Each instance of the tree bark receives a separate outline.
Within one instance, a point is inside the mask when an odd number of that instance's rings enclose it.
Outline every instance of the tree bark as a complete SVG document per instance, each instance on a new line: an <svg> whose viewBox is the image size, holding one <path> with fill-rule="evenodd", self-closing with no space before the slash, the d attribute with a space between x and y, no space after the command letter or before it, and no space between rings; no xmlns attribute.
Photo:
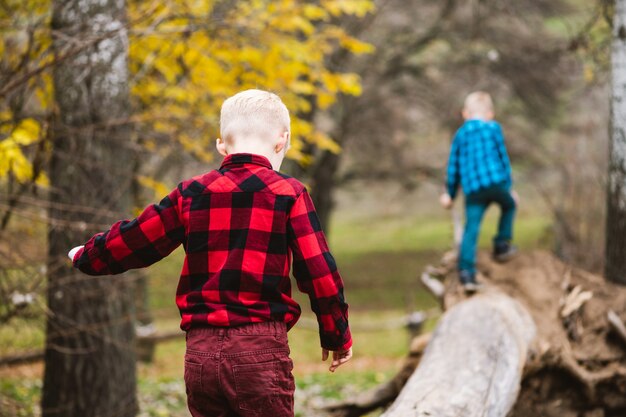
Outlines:
<svg viewBox="0 0 626 417"><path fill-rule="evenodd" d="M42 401L42 416L47 417L135 416L137 409L135 391L136 383L132 317L132 292L125 279L106 277L86 277L73 269L66 257L67 251L112 222L130 213L129 187L132 179L132 152L127 144L130 131L127 123L130 110L128 84L125 0L54 0L53 5L53 49L57 57L80 44L95 39L102 39L78 54L57 63L54 68L55 99L57 108L54 124L53 148L49 172L51 185L50 190L48 269L48 302L50 313L48 318L45 359L46 363Z"/></svg>
<svg viewBox="0 0 626 417"><path fill-rule="evenodd" d="M456 305L443 316L437 327L418 367L384 417L415 416L459 416L470 417L474 416L505 417L512 408L516 400L529 347L535 335L535 327L531 316L519 303L502 293L495 292L475 296Z"/></svg>
<svg viewBox="0 0 626 417"><path fill-rule="evenodd" d="M340 155L329 151L323 151L312 172L311 182L312 186L311 196L314 202L319 219L322 226L328 234L330 230L330 219L334 205L334 194L336 182L336 177L340 161Z"/></svg>
<svg viewBox="0 0 626 417"><path fill-rule="evenodd" d="M335 203L334 196L337 183L337 177L342 157L342 153L336 153L326 150L321 150L320 154L311 168L310 174L312 189L311 196L314 202L319 219L324 230L328 234L330 230L330 222ZM339 146L345 146L348 140L348 136L354 108L355 97L342 96L335 105L336 109L334 113L339 116L335 126L331 135ZM336 61L335 65L340 66Z"/></svg>
<svg viewBox="0 0 626 417"><path fill-rule="evenodd" d="M607 200L606 246L605 263L605 275L607 279L624 284L626 284L626 256L624 256L624 248L626 244L626 0L616 0L613 30L612 57L612 91L609 162Z"/></svg>

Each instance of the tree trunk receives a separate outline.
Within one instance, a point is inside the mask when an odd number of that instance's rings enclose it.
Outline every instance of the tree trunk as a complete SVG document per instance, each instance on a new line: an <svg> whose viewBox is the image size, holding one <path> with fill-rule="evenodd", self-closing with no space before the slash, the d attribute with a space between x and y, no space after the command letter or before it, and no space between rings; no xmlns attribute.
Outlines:
<svg viewBox="0 0 626 417"><path fill-rule="evenodd" d="M153 315L152 315L149 303L149 279L144 269L138 269L128 273L131 277L133 284L132 290L134 297L135 327L135 332L137 337L136 352L138 361L145 362L152 362L155 354L156 346L154 341L150 339L142 339L142 336L154 335L155 331ZM131 186L132 205L135 207L145 207L148 203L142 198L141 187L137 179L141 171L142 166L142 162L138 157L132 163L132 176L133 180Z"/></svg>
<svg viewBox="0 0 626 417"><path fill-rule="evenodd" d="M57 63L54 69L55 98L57 106L51 162L49 173L51 183L49 219L48 296L49 310L45 358L46 362L42 400L42 415L71 417L134 416L137 410L135 391L136 384L132 318L132 291L123 278L84 276L73 269L66 257L68 250L85 241L90 235L130 212L129 189L132 177L132 152L127 144L130 131L127 123L130 109L128 86L126 17L124 0L54 0L53 5L52 27L54 31L53 47L56 57L82 46L81 52Z"/></svg>
<svg viewBox="0 0 626 417"><path fill-rule="evenodd" d="M336 180L335 180L340 161L340 154L333 153L329 151L323 151L313 170L311 179L312 189L311 196L314 202L320 222L326 233L330 233L330 219L334 205L334 195Z"/></svg>
<svg viewBox="0 0 626 417"><path fill-rule="evenodd" d="M312 197L321 224L327 234L330 232L330 221L333 209L335 204L334 195L337 183L337 175L341 161L342 153L334 153L327 150L322 150L311 170ZM354 97L343 96L335 106L336 109L334 114L339 116L331 135L340 146L345 146L348 140L351 122L353 114L355 99Z"/></svg>
<svg viewBox="0 0 626 417"><path fill-rule="evenodd" d="M512 408L516 400L529 347L535 335L535 327L531 316L518 302L503 294L496 292L476 296L455 306L444 315L437 327L418 367L384 417L415 416L459 416L470 417L474 416L505 417Z"/></svg>
<svg viewBox="0 0 626 417"><path fill-rule="evenodd" d="M607 279L626 284L626 256L624 256L624 248L626 244L626 0L616 0L613 30L612 65L612 89L611 134L609 158L606 238L605 275Z"/></svg>

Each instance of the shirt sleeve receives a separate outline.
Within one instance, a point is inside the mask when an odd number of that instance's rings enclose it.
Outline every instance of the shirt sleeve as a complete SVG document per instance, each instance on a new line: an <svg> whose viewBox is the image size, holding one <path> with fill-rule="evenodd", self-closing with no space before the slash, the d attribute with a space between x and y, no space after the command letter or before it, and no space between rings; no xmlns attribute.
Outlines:
<svg viewBox="0 0 626 417"><path fill-rule="evenodd" d="M330 252L312 201L306 189L300 194L291 210L288 223L289 242L293 257L293 274L296 279L298 288L309 296L312 310L316 314L319 326L321 346L326 349L335 351L348 349L353 345L348 322L348 305L345 301L343 291L343 283L334 259Z"/></svg>
<svg viewBox="0 0 626 417"><path fill-rule="evenodd" d="M459 134L457 133L453 139L447 167L447 177L446 182L447 192L453 200L456 196L458 189L460 185L460 157Z"/></svg>
<svg viewBox="0 0 626 417"><path fill-rule="evenodd" d="M503 132L501 127L498 123L494 123L495 127L494 132L497 152L501 162L506 178L505 185L509 190L512 186L512 173L510 161L507 151L504 138Z"/></svg>
<svg viewBox="0 0 626 417"><path fill-rule="evenodd" d="M180 193L178 187L157 204L150 205L136 218L132 220L123 220L116 223L107 231L94 235L74 257L73 265L86 274L94 275L118 274L127 270L149 266L168 255L181 244L185 236L184 227L180 219L179 205Z"/></svg>

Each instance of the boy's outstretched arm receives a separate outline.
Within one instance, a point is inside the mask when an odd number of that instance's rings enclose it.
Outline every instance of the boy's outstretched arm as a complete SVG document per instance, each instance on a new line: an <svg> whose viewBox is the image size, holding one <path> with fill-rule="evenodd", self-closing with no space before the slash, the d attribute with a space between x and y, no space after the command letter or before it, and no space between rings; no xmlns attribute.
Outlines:
<svg viewBox="0 0 626 417"><path fill-rule="evenodd" d="M166 256L182 243L185 233L179 210L179 201L181 195L177 187L159 203L148 206L138 217L132 220L123 220L116 223L108 231L94 235L83 247L75 247L69 254L75 267L87 274L92 275L118 274L130 269L145 267L152 264Z"/></svg>
<svg viewBox="0 0 626 417"><path fill-rule="evenodd" d="M448 160L446 178L446 191L440 195L439 200L440 205L446 209L451 209L458 189L460 185L460 162L459 141L457 138L458 134L454 136Z"/></svg>
<svg viewBox="0 0 626 417"><path fill-rule="evenodd" d="M288 227L289 242L293 255L293 274L296 279L298 288L309 296L312 310L316 315L318 320L323 360L328 357L329 351L333 351L333 361L329 370L333 371L351 358L352 354L352 340L348 322L348 305L345 301L343 293L343 282L338 272L335 261L330 252L312 201L306 190L299 195L290 212Z"/></svg>
<svg viewBox="0 0 626 417"><path fill-rule="evenodd" d="M447 195L449 196L451 201L454 200L460 185L460 151L458 133L453 139L448 160L446 180Z"/></svg>

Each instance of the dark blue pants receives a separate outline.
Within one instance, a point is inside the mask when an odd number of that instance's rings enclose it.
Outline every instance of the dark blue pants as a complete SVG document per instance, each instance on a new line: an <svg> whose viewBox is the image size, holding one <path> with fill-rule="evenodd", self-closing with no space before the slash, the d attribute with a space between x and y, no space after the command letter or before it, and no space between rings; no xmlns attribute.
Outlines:
<svg viewBox="0 0 626 417"><path fill-rule="evenodd" d="M464 233L459 256L459 270L465 270L473 274L475 273L475 268L476 248L482 220L485 212L491 203L495 203L500 207L501 211L497 234L494 238L494 245L501 242L506 242L512 240L513 230L513 225L516 209L516 204L509 190L505 187L501 185L495 185L469 194L465 196L465 208L466 220Z"/></svg>

